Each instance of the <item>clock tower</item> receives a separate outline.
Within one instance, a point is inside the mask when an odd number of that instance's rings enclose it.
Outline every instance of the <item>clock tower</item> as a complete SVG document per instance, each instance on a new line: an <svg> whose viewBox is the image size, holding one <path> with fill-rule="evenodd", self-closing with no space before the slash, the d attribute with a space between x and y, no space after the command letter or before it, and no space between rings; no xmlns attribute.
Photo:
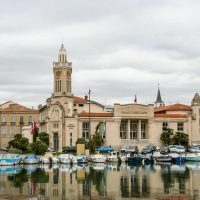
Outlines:
<svg viewBox="0 0 200 200"><path fill-rule="evenodd" d="M72 63L68 62L67 59L67 54L63 44L62 44L58 54L58 62L54 62L53 66L54 78L54 89L53 96L55 97L59 97L63 96L72 97L71 84L72 65Z"/></svg>

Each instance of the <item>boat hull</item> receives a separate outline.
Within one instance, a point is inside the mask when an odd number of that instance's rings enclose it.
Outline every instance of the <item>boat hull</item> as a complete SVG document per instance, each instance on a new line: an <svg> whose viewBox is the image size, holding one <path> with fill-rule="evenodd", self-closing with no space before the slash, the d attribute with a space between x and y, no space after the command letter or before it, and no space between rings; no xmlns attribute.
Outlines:
<svg viewBox="0 0 200 200"><path fill-rule="evenodd" d="M7 166L19 164L21 162L22 158L19 154L2 154L0 158L0 166Z"/></svg>

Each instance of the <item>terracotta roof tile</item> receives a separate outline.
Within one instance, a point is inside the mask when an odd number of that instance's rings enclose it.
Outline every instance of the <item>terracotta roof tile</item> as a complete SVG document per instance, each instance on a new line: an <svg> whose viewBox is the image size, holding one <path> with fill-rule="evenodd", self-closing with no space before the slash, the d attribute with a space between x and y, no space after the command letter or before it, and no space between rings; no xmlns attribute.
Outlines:
<svg viewBox="0 0 200 200"><path fill-rule="evenodd" d="M0 111L4 112L38 112L38 110L28 108L19 104L10 104L9 107L5 108Z"/></svg>
<svg viewBox="0 0 200 200"><path fill-rule="evenodd" d="M107 112L105 113L90 113L90 117L113 117L114 115L114 113L111 113ZM79 113L78 116L81 117L89 117L89 113L83 112L84 113Z"/></svg>
<svg viewBox="0 0 200 200"><path fill-rule="evenodd" d="M186 118L186 115L184 114L160 114L156 113L155 112L154 117L165 117L178 118Z"/></svg>
<svg viewBox="0 0 200 200"><path fill-rule="evenodd" d="M74 96L74 102L83 102L88 101L86 99Z"/></svg>
<svg viewBox="0 0 200 200"><path fill-rule="evenodd" d="M158 108L154 110L154 113L157 113L167 111L174 111L177 110L175 111L179 110L184 111L182 110L187 111L191 111L191 109L192 111L191 106L186 105L182 104L175 104L171 105Z"/></svg>

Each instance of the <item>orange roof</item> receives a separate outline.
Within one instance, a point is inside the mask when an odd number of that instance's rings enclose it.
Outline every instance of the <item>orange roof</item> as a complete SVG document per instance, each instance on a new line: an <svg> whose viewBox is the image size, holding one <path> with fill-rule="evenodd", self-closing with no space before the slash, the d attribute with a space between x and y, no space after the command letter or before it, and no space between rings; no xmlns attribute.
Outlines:
<svg viewBox="0 0 200 200"><path fill-rule="evenodd" d="M114 113L111 113L107 112L105 113L90 113L90 117L113 117L114 115ZM81 117L89 117L89 113L83 112L84 113L79 113L78 116Z"/></svg>
<svg viewBox="0 0 200 200"><path fill-rule="evenodd" d="M154 117L165 117L178 118L186 118L186 115L184 114L160 114L156 113L155 112Z"/></svg>
<svg viewBox="0 0 200 200"><path fill-rule="evenodd" d="M88 101L84 98L82 98L74 96L74 102L83 102Z"/></svg>
<svg viewBox="0 0 200 200"><path fill-rule="evenodd" d="M28 108L24 106L20 105L16 103L14 104L10 104L9 107L5 108L0 111L4 112L39 112L37 110Z"/></svg>
<svg viewBox="0 0 200 200"><path fill-rule="evenodd" d="M166 106L155 109L154 112L155 113L163 112L168 111L172 111L177 110L175 111L179 110L184 111L182 110L187 111L191 111L191 106L186 105L182 104L175 104L167 106Z"/></svg>

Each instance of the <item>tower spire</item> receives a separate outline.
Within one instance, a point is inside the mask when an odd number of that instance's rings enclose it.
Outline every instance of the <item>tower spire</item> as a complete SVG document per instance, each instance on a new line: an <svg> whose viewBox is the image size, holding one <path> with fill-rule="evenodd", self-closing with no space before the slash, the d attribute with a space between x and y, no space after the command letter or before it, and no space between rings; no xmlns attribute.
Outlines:
<svg viewBox="0 0 200 200"><path fill-rule="evenodd" d="M155 107L158 108L159 107L163 107L164 106L164 102L162 101L161 94L159 86L159 82L158 84L158 89L157 98L155 102L153 103L155 103Z"/></svg>

